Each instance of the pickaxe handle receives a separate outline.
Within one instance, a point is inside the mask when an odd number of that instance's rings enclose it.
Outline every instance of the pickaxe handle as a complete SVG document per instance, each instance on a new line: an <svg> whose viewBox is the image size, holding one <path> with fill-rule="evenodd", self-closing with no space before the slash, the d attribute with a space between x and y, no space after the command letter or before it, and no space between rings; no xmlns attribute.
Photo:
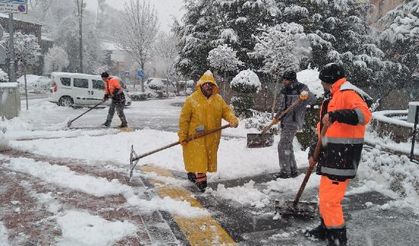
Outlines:
<svg viewBox="0 0 419 246"><path fill-rule="evenodd" d="M316 144L316 146L313 155L313 159L315 160L308 168L302 183L296 195L295 199L293 203L293 206L296 207L303 192L309 179L312 172L316 164L319 159L321 149L322 145L322 138L325 134L327 130L328 127L325 125L323 125L323 127L321 131L321 133Z"/></svg>

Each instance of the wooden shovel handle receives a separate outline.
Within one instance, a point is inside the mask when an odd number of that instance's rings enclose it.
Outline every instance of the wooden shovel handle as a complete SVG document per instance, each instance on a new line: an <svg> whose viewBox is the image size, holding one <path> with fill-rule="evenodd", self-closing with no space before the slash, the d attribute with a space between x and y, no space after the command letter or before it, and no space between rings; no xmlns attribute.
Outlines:
<svg viewBox="0 0 419 246"><path fill-rule="evenodd" d="M319 158L322 144L322 137L324 137L326 133L328 126L325 125L324 124L320 134L320 135L316 144L316 146L313 155L314 162L311 164L309 166L306 173L302 183L296 195L295 199L293 203L293 206L296 207L303 192L307 183L314 168Z"/></svg>
<svg viewBox="0 0 419 246"><path fill-rule="evenodd" d="M136 161L140 159L149 155L153 154L180 144L180 143L178 140L177 142L170 144L154 150L135 157L130 160L131 162ZM228 124L221 127L213 129L210 130L201 134L197 134L190 137L185 140L188 142L197 139L222 130L223 129L230 127L230 124Z"/></svg>
<svg viewBox="0 0 419 246"><path fill-rule="evenodd" d="M288 108L281 112L281 113L278 118L281 119L288 113L294 109L301 103L305 100L298 99L288 107ZM261 133L262 135L266 133L273 125L280 122L281 121L279 121L275 123L272 121L268 126L264 127Z"/></svg>

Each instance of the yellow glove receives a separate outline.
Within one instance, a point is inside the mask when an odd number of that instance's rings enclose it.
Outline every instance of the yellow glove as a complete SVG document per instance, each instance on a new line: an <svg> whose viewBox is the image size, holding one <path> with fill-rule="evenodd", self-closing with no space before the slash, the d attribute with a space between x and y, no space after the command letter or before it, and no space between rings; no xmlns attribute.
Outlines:
<svg viewBox="0 0 419 246"><path fill-rule="evenodd" d="M302 91L299 96L299 99L303 101L308 99L309 97L309 92L307 91Z"/></svg>

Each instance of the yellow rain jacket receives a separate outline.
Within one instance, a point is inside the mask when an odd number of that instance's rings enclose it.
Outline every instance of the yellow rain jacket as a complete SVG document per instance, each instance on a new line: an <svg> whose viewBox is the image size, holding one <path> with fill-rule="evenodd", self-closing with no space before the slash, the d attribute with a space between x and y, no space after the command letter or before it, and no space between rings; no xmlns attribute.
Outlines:
<svg viewBox="0 0 419 246"><path fill-rule="evenodd" d="M188 138L195 135L198 129L203 129L207 131L221 126L221 119L223 118L231 124L238 124L238 120L231 109L218 93L218 87L211 72L208 71L202 75L196 86L193 94L186 98L186 99L180 115L178 136L180 143ZM186 171L196 173L217 172L217 153L221 135L221 131L207 135L207 136L193 140L182 146L183 150L183 157ZM202 92L200 86L207 82L209 82L217 86L213 89L213 94L208 99Z"/></svg>

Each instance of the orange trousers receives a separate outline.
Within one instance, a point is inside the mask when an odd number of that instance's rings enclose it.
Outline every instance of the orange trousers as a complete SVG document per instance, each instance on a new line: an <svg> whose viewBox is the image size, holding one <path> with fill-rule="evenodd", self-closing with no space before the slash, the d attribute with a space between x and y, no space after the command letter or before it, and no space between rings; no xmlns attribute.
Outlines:
<svg viewBox="0 0 419 246"><path fill-rule="evenodd" d="M342 207L341 203L344 197L347 187L349 183L349 179L345 181L335 181L330 179L326 176L321 176L320 182L319 193L319 204L320 216L323 218L326 228L331 229L337 229L344 228L345 224Z"/></svg>

